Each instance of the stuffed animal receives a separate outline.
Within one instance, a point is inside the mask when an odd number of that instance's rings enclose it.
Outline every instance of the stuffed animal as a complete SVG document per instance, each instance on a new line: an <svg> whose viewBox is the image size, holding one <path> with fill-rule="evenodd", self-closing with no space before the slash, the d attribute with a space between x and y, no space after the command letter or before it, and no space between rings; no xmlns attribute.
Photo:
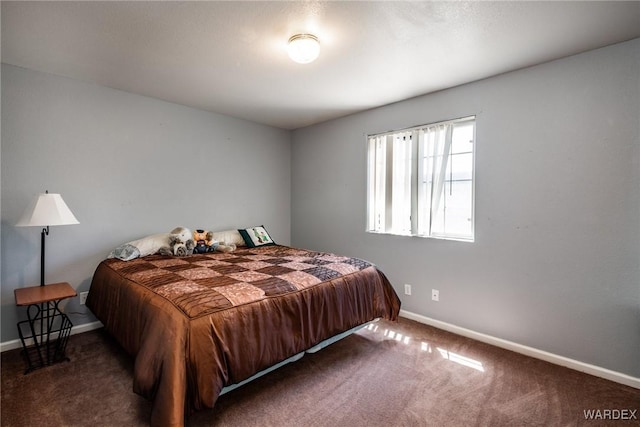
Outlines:
<svg viewBox="0 0 640 427"><path fill-rule="evenodd" d="M168 238L167 244L158 249L157 253L164 255L183 256L187 256L193 254L195 244L191 237L193 236L189 229L182 227L177 227L170 232Z"/></svg>
<svg viewBox="0 0 640 427"><path fill-rule="evenodd" d="M215 249L215 245L219 242L212 240L212 233L201 229L193 230L193 240L195 245L194 249L194 253L200 253L213 252Z"/></svg>
<svg viewBox="0 0 640 427"><path fill-rule="evenodd" d="M234 251L236 249L236 245L232 243L228 244L224 242L220 242L215 248L215 251L226 253Z"/></svg>
<svg viewBox="0 0 640 427"><path fill-rule="evenodd" d="M214 240L212 231L207 231L202 229L198 229L193 232L193 236L194 246L193 253L199 253L216 252L214 251L223 252L230 252L236 249L236 247L233 243L228 245L223 242L221 242Z"/></svg>
<svg viewBox="0 0 640 427"><path fill-rule="evenodd" d="M133 241L124 244L116 248L109 254L108 258L117 258L125 261L141 257L158 253L168 255L186 256L192 253L194 244L192 238L192 234L189 229L182 227L177 227L169 233L161 233L152 235Z"/></svg>

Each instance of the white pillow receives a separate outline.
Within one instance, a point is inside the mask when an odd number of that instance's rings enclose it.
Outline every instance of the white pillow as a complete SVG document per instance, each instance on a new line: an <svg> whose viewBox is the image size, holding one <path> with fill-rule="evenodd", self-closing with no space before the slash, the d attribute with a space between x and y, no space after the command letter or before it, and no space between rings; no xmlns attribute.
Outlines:
<svg viewBox="0 0 640 427"><path fill-rule="evenodd" d="M164 246L168 247L170 234L168 233L160 233L126 243L114 249L108 256L108 258L117 258L126 261L140 257L155 254L158 250Z"/></svg>
<svg viewBox="0 0 640 427"><path fill-rule="evenodd" d="M227 230L223 231L213 232L213 240L216 240L220 242L224 242L227 245L234 244L239 247L240 246L247 246L244 240L238 230Z"/></svg>

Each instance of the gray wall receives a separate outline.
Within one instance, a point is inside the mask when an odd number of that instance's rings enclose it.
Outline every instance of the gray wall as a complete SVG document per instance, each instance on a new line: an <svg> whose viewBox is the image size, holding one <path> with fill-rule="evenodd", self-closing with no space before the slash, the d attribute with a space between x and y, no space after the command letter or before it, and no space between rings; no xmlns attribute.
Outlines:
<svg viewBox="0 0 640 427"><path fill-rule="evenodd" d="M168 231L179 225L218 230L264 224L277 242L290 243L290 132L128 93L2 64L1 247L1 342L17 338L16 321L25 317L24 310L15 308L13 289L38 284L40 271L40 228L14 226L33 196L45 190L61 193L81 225L52 227L47 239L46 282L68 281L79 291L88 290L95 266L118 244L153 233ZM96 320L84 307L78 306L77 298L66 303L75 326Z"/></svg>
<svg viewBox="0 0 640 427"><path fill-rule="evenodd" d="M377 263L393 283L407 311L640 378L640 39L629 42L590 52L294 131L292 149L292 233L294 245L358 256ZM476 194L476 243L369 234L365 233L366 207L366 134L472 115L477 115ZM430 289L440 289L440 302L431 302ZM403 295L403 283L413 284L413 296Z"/></svg>

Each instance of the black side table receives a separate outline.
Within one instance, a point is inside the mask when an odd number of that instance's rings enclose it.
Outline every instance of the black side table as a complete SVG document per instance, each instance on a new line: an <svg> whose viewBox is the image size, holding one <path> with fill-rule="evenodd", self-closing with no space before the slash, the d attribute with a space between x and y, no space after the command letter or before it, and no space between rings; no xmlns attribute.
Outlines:
<svg viewBox="0 0 640 427"><path fill-rule="evenodd" d="M19 322L17 326L27 364L26 374L36 369L69 359L65 356L65 351L72 324L67 315L61 312L58 305L61 300L77 296L76 292L67 281L48 285L14 289L16 306L28 306L27 311L28 320ZM33 340L33 345L27 345L27 340Z"/></svg>

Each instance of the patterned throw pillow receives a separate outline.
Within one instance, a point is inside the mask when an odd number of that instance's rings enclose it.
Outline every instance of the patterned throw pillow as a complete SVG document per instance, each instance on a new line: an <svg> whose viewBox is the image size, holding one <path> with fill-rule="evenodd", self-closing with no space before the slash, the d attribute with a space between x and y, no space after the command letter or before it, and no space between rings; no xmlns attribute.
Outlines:
<svg viewBox="0 0 640 427"><path fill-rule="evenodd" d="M275 245L275 242L271 238L264 227L264 226L251 227L253 228L239 229L238 231L242 236L245 242L248 247L257 247L262 246Z"/></svg>

